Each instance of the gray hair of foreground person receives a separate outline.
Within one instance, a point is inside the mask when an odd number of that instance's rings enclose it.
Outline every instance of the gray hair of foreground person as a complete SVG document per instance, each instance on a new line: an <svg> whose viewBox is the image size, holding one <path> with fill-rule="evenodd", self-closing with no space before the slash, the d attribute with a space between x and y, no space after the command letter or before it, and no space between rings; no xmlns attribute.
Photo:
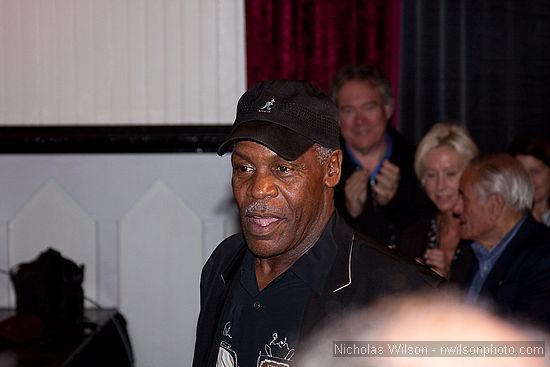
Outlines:
<svg viewBox="0 0 550 367"><path fill-rule="evenodd" d="M438 341L453 347L462 342L475 342L483 348L492 341L515 342L515 351L519 351L518 345L529 344L538 342L544 343L544 349L548 344L549 336L541 331L526 328L500 318L489 312L490 305L469 305L457 292L441 292L420 293L402 296L390 296L382 299L369 307L357 310L343 319L333 323L309 340L305 349L309 352L296 364L301 367L433 367L438 366L455 367L469 365L479 367L537 367L548 366L550 359L547 352L542 357L539 349L536 356L493 357L463 356L388 356L389 347L385 349L385 354L358 355L345 357L340 355L336 356L336 345L366 345L370 340L371 346L383 341L385 345L392 342L401 343L408 341L410 345L414 342L428 346Z"/></svg>
<svg viewBox="0 0 550 367"><path fill-rule="evenodd" d="M478 157L472 161L469 167L477 172L477 177L475 187L476 192L480 200L484 201L492 194L499 193L503 198L507 206L515 212L529 211L531 207L533 199L533 186L528 173L519 161L515 160L509 155L505 153L499 153L490 155Z"/></svg>

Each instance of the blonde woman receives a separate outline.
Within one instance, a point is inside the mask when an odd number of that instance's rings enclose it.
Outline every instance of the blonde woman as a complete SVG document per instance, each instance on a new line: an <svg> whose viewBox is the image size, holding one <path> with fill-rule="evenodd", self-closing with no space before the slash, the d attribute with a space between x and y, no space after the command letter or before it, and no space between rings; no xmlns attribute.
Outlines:
<svg viewBox="0 0 550 367"><path fill-rule="evenodd" d="M424 218L420 218L417 222L405 229L399 245L402 252L426 264L439 274L449 279L459 282L465 278L470 266L474 259L473 254L468 242L460 239L459 229L460 227L459 218L453 215L453 209L459 197L459 185L461 174L468 164L478 153L478 148L466 129L459 124L447 122L441 122L435 124L420 141L415 154L415 173L428 197L434 205L433 213Z"/></svg>

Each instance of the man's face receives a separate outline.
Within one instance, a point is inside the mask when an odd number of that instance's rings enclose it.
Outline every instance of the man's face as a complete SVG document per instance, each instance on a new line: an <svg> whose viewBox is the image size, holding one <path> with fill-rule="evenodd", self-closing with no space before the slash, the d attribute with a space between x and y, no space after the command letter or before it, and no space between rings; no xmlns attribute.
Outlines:
<svg viewBox="0 0 550 367"><path fill-rule="evenodd" d="M317 236L321 233L314 233L319 227L319 222L325 219L327 210L333 211L327 205L325 181L326 165L320 165L316 150L311 148L295 161L287 161L263 145L250 141L241 141L236 144L231 160L233 169L232 178L232 188L240 213L242 229L250 249L257 257L268 258L300 252L300 246L312 236Z"/></svg>
<svg viewBox="0 0 550 367"><path fill-rule="evenodd" d="M454 209L454 213L460 216L460 234L462 238L472 240L481 243L482 245L487 244L491 236L493 230L496 226L491 211L490 198L484 201L480 200L474 186L477 174L475 170L467 168L462 175L460 182L460 197Z"/></svg>
<svg viewBox="0 0 550 367"><path fill-rule="evenodd" d="M338 102L339 116L342 135L346 143L356 150L366 153L384 142L384 138L387 128L387 122L391 115L391 107L383 102L382 98L377 88L367 81L347 81L340 89L338 96Z"/></svg>

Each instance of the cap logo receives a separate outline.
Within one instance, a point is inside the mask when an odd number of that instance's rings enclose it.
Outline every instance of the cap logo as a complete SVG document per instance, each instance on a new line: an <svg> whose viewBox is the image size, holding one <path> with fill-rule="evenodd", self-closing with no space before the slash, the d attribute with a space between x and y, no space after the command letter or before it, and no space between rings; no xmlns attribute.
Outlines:
<svg viewBox="0 0 550 367"><path fill-rule="evenodd" d="M268 101L264 104L264 106L259 109L258 112L271 112L271 110L274 104L275 100L273 99L272 99Z"/></svg>

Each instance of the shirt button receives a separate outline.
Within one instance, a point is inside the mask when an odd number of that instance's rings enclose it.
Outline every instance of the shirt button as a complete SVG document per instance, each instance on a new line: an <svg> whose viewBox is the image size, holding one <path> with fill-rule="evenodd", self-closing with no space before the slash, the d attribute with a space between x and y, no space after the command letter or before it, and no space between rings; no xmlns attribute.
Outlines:
<svg viewBox="0 0 550 367"><path fill-rule="evenodd" d="M253 306L254 306L255 309L260 309L261 307L261 305L259 301L255 301Z"/></svg>

